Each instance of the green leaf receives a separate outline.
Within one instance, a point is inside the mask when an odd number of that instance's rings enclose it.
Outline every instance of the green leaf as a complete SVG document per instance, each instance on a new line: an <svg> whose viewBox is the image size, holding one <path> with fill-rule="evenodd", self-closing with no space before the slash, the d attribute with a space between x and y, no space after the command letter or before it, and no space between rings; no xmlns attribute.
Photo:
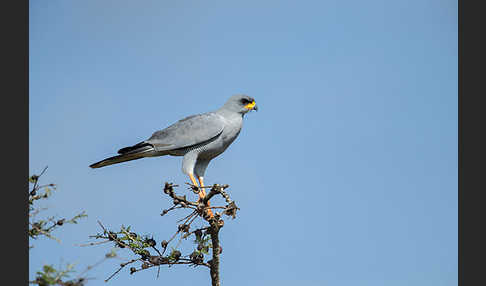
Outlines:
<svg viewBox="0 0 486 286"><path fill-rule="evenodd" d="M29 177L29 179L28 179L30 183L34 183L37 182L39 177L36 175L31 175L33 176Z"/></svg>
<svg viewBox="0 0 486 286"><path fill-rule="evenodd" d="M54 273L57 271L50 265L44 265L43 267L43 271L46 273Z"/></svg>

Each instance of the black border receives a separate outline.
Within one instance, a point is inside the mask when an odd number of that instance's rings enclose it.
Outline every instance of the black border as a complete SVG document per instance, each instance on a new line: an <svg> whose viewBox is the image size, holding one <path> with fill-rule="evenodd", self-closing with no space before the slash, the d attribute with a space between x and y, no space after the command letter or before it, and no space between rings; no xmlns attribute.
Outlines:
<svg viewBox="0 0 486 286"><path fill-rule="evenodd" d="M7 1L2 3L0 21L2 29L2 73L1 82L2 90L1 103L2 109L0 117L2 124L2 133L0 142L2 143L2 179L7 181L7 185L3 184L0 197L2 198L1 216L2 220L2 263L2 284L9 285L28 285L28 219L27 215L28 189L29 128L28 79L29 35L29 0L21 1ZM12 280L12 283L6 282L5 279Z"/></svg>
<svg viewBox="0 0 486 286"><path fill-rule="evenodd" d="M484 212L486 201L480 198L485 189L485 184L481 179L484 175L484 152L478 152L485 149L486 145L484 140L485 126L484 114L485 105L479 103L484 96L484 57L480 57L486 52L484 42L484 11L479 5L475 6L471 4L481 2L467 1L458 1L458 90L458 121L459 125L458 134L458 219L459 226L458 233L458 275L459 285L485 285L484 270L484 246L486 239L484 233Z"/></svg>

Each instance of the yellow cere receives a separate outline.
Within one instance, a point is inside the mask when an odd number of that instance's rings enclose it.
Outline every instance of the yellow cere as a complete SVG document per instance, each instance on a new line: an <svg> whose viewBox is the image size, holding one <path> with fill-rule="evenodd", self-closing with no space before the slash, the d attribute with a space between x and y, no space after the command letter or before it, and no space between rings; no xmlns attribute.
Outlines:
<svg viewBox="0 0 486 286"><path fill-rule="evenodd" d="M251 109L256 105L255 101L254 101L250 103L245 106L245 108L250 109Z"/></svg>

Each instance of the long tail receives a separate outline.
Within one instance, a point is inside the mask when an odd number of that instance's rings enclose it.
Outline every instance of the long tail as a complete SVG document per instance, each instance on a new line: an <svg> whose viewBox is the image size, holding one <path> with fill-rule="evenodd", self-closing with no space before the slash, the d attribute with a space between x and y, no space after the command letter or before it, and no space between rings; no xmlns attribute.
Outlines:
<svg viewBox="0 0 486 286"><path fill-rule="evenodd" d="M110 157L103 160L90 165L91 168L98 168L110 165L128 161L139 159L145 157L142 155L118 155L116 156Z"/></svg>
<svg viewBox="0 0 486 286"><path fill-rule="evenodd" d="M147 157L153 154L154 149L152 145L148 143L142 142L135 145L123 148L118 151L119 155L111 157L105 159L90 165L91 168L98 168L110 165L128 161L140 159L140 158Z"/></svg>

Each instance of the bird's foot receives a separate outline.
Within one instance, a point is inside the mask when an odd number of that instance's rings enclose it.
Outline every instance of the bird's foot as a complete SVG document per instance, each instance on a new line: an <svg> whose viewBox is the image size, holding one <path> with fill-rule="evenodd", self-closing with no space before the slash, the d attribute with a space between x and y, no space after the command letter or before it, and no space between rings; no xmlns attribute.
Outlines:
<svg viewBox="0 0 486 286"><path fill-rule="evenodd" d="M214 217L214 215L211 209L210 210L210 205L209 201L203 206L201 206L202 208L202 210L201 210L203 218L204 218L207 220L208 220ZM199 203L202 205L203 201L203 200L205 196L201 196L201 193L198 202Z"/></svg>
<svg viewBox="0 0 486 286"><path fill-rule="evenodd" d="M214 217L214 215L211 209L206 209L204 213L204 217L207 221L208 220Z"/></svg>

